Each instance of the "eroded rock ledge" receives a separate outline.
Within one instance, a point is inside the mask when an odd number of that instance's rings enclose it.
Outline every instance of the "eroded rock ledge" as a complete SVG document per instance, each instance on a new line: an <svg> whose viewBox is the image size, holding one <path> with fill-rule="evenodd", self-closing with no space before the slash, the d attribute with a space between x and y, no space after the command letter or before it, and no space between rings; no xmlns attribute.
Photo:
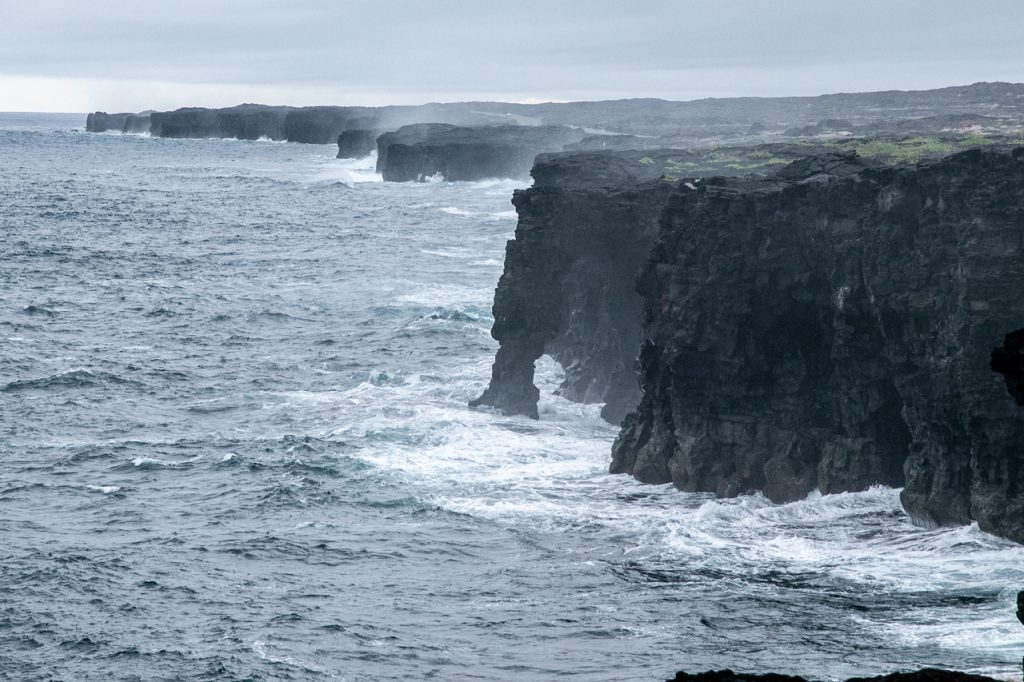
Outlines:
<svg viewBox="0 0 1024 682"><path fill-rule="evenodd" d="M639 365L643 396L636 412L628 417L613 450L612 472L630 473L640 480L730 496L761 490L774 501L795 500L818 488L825 493L860 490L876 482L903 487L902 502L913 518L928 524L965 524L975 519L983 530L1024 542L1024 473L1021 469L1024 416L1014 394L1019 368L1018 331L1024 321L1024 147L1011 151L973 150L915 167L863 168L855 157L825 157L797 163L766 179L717 178L681 183L665 206L659 236L637 282L645 303Z"/></svg>

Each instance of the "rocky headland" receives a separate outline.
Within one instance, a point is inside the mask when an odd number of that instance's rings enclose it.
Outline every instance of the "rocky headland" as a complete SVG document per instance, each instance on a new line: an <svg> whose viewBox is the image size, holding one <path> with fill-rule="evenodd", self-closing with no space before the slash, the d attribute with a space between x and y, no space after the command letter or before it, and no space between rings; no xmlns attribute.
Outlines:
<svg viewBox="0 0 1024 682"><path fill-rule="evenodd" d="M150 117L148 112L138 114L130 113L123 113L109 114L105 112L96 112L88 114L86 124L86 131L99 133L111 131L123 133L141 133L148 132L150 127Z"/></svg>
<svg viewBox="0 0 1024 682"><path fill-rule="evenodd" d="M534 362L545 353L557 360L566 372L559 393L577 402L604 402L603 417L616 424L639 403L640 391L634 368L640 336L642 301L633 282L657 235L660 214L680 176L696 172L726 173L767 172L809 152L805 145L765 145L753 148L706 150L671 150L545 154L538 157L532 171L534 186L514 193L513 202L520 217L514 238L506 247L505 267L495 294L493 336L500 344L488 389L470 405L490 405L509 413L537 417L538 391L534 385Z"/></svg>
<svg viewBox="0 0 1024 682"><path fill-rule="evenodd" d="M492 178L516 178L527 177L537 155L547 151L560 151L567 145L581 140L585 135L581 130L562 126L537 126L499 125L472 127L436 123L408 125L377 137L377 169L385 181L420 181L438 174L451 182Z"/></svg>
<svg viewBox="0 0 1024 682"><path fill-rule="evenodd" d="M985 530L1024 542L1024 504L1018 449L1024 395L1024 309L1016 296L1022 281L1022 153L1008 147L1024 144L1024 84L979 83L930 91L860 93L791 98L738 98L684 102L641 100L531 104L473 102L397 107L271 107L260 105L131 114L90 114L90 131L148 132L161 137L226 137L338 144L339 157L364 156L376 147L378 170L387 181L422 180L439 174L449 181L523 176L531 166L535 184L512 197L520 219L495 296L493 335L500 343L488 389L472 403L537 417L538 392L533 383L534 361L547 353L566 370L559 393L575 401L604 403L602 415L623 428L613 448L611 469L649 482L729 496L760 491L775 502L797 499L816 489L826 493L863 489L875 483L903 487L902 502L915 519L932 525L977 522Z"/></svg>
<svg viewBox="0 0 1024 682"><path fill-rule="evenodd" d="M978 130L1020 134L1024 120L1024 84L1000 83L979 83L931 90L832 94L814 97L728 98L676 102L654 99L528 104L497 102L464 102L375 107L343 106L289 107L248 104L222 109L187 108L155 114L149 132L156 137L216 137L283 140L323 144L334 143L346 129L393 131L404 125L435 122L461 126L511 125L571 126L583 129L590 137L578 143L588 149L650 149L664 147L684 148L720 144L739 145L817 136L872 135L887 131L906 135ZM123 130L126 114L95 113L92 131Z"/></svg>
<svg viewBox="0 0 1024 682"><path fill-rule="evenodd" d="M829 145L828 152L783 165L807 145L706 153L574 153L541 156L534 170L535 184L512 199L521 217L495 297L493 334L500 343L489 388L475 403L537 417L533 362L546 352L566 369L560 392L572 400L604 402L606 419L628 415L613 450L612 470L646 481L730 496L760 491L774 501L796 500L810 492L859 491L875 483L903 487L903 505L916 520L928 524L978 523L986 531L1024 542L1024 504L1019 449L1024 433L1020 402L1024 360L1024 301L1017 294L1024 281L1024 149L976 149L913 165L887 165ZM708 177L724 165L747 175Z"/></svg>
<svg viewBox="0 0 1024 682"><path fill-rule="evenodd" d="M764 179L717 178L682 182L664 209L658 238L637 280L645 310L639 355L642 402L627 419L613 450L612 471L630 473L641 480L730 496L761 490L773 501L795 500L816 489L825 493L860 490L877 483L904 487L902 501L909 514L927 525L977 523L983 530L1024 542L1024 477L1019 466L1024 416L1002 376L989 367L994 355L1004 358L1024 320L1024 301L1017 293L1024 280L1024 147L1011 150L972 150L914 167L872 167L855 156L834 155L797 162Z"/></svg>

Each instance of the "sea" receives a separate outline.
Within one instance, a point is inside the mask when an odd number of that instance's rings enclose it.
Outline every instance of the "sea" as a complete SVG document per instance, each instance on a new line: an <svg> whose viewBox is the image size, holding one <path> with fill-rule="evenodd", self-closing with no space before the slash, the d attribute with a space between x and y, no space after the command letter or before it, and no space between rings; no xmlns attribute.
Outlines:
<svg viewBox="0 0 1024 682"><path fill-rule="evenodd" d="M85 114L2 114L0 118L0 680L664 680L679 670L775 671L825 680L935 666L1019 679L1024 629L1015 616L1015 593L1024 587L1024 548L969 527L928 529L913 525L889 487L775 505L759 495L720 500L606 473L617 428L601 420L598 405L579 405L553 395L561 369L547 357L537 363L542 398L539 421L466 406L486 387L496 344L489 335L493 294L517 220L509 197L529 181L384 183L372 159L338 160L333 146L238 140L176 140L84 131Z"/></svg>

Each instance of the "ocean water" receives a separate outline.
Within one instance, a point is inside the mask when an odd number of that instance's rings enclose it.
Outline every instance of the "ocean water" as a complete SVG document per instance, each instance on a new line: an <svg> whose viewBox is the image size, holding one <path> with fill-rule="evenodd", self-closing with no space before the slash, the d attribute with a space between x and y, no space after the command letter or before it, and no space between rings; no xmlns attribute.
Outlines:
<svg viewBox="0 0 1024 682"><path fill-rule="evenodd" d="M515 220L509 200L516 181L407 184L380 183L371 160L337 161L331 146L221 140L169 140L81 132L85 116L0 115L0 678L16 680L555 680L659 680L679 669L773 670L827 679L932 665L1017 677L1024 633L1014 616L1014 593L1024 586L1024 549L971 528L915 528L900 509L897 490L881 488L775 506L757 495L723 501L606 474L615 429L600 420L597 409L552 397L559 369L543 360L541 421L466 407L484 389L496 344L489 336L491 299Z"/></svg>

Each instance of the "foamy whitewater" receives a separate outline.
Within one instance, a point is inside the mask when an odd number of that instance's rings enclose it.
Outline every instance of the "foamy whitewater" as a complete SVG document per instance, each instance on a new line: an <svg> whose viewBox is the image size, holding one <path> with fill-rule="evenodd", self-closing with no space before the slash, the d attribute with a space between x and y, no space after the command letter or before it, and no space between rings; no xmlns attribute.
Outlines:
<svg viewBox="0 0 1024 682"><path fill-rule="evenodd" d="M371 160L336 161L333 147L224 140L170 140L81 133L84 116L0 116L0 561L0 676L14 679L307 680L439 679L444 680L658 680L675 672L727 667L835 678L933 665L1006 676L1017 674L1024 639L1012 602L1024 582L1024 549L971 528L923 529L908 523L893 489L821 497L779 506L756 496L723 501L606 474L615 428L599 419L599 409L552 397L560 372L550 360L539 363L543 399L539 422L466 407L485 387L493 354L491 301L515 219L509 201L515 182L397 184L380 182Z"/></svg>

